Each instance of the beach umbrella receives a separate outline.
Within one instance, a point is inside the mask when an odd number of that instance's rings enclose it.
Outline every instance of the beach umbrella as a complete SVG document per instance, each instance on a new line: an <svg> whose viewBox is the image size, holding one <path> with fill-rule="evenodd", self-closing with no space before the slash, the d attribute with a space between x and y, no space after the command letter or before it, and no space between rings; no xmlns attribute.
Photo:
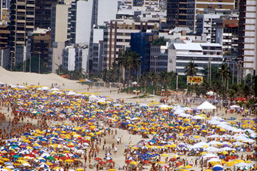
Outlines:
<svg viewBox="0 0 257 171"><path fill-rule="evenodd" d="M135 161L130 162L131 165L137 165L139 164Z"/></svg>
<svg viewBox="0 0 257 171"><path fill-rule="evenodd" d="M126 160L125 163L131 163L133 161L131 160Z"/></svg>
<svg viewBox="0 0 257 171"><path fill-rule="evenodd" d="M143 163L145 164L149 164L151 162L147 160L144 160Z"/></svg>
<svg viewBox="0 0 257 171"><path fill-rule="evenodd" d="M178 159L174 158L170 158L169 161L176 161Z"/></svg>
<svg viewBox="0 0 257 171"><path fill-rule="evenodd" d="M236 164L232 161L227 162L226 163L225 162L226 166L230 167L235 165Z"/></svg>
<svg viewBox="0 0 257 171"><path fill-rule="evenodd" d="M102 159L98 157L94 159L97 161L101 161Z"/></svg>
<svg viewBox="0 0 257 171"><path fill-rule="evenodd" d="M162 157L168 157L170 155L166 154L161 154Z"/></svg>
<svg viewBox="0 0 257 171"><path fill-rule="evenodd" d="M189 169L193 167L191 165L187 165L183 167L187 169Z"/></svg>
<svg viewBox="0 0 257 171"><path fill-rule="evenodd" d="M99 161L99 164L105 164L107 163L103 161Z"/></svg>
<svg viewBox="0 0 257 171"><path fill-rule="evenodd" d="M219 165L215 165L212 169L212 170L217 171L223 170L223 166Z"/></svg>

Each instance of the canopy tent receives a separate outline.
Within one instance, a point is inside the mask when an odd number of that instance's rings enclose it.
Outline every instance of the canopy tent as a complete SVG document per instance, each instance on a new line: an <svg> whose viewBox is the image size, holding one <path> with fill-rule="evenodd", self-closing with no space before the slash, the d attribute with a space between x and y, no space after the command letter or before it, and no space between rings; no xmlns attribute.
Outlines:
<svg viewBox="0 0 257 171"><path fill-rule="evenodd" d="M239 108L241 107L237 105L233 105L229 107L232 109Z"/></svg>
<svg viewBox="0 0 257 171"><path fill-rule="evenodd" d="M216 109L216 107L207 101L205 101L205 102L201 104L201 105L196 108L198 109Z"/></svg>
<svg viewBox="0 0 257 171"><path fill-rule="evenodd" d="M89 100L90 102L98 100L98 97L94 95L90 95L92 96L89 96Z"/></svg>

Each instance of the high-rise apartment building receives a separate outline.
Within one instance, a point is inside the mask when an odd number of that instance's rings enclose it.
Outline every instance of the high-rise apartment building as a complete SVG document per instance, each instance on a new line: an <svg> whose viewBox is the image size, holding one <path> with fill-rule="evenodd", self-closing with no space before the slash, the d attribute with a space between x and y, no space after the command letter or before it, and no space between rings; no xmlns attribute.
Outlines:
<svg viewBox="0 0 257 171"><path fill-rule="evenodd" d="M50 27L51 23L51 16L52 6L58 3L61 0L36 0L35 3L35 28L43 28L48 29Z"/></svg>
<svg viewBox="0 0 257 171"><path fill-rule="evenodd" d="M167 3L167 24L169 28L174 28L178 26L180 26L184 27L184 26L188 27L195 32L196 30L196 20L197 14L203 14L205 9L216 9L220 11L221 12L234 9L235 5L235 0L184 0L168 0Z"/></svg>
<svg viewBox="0 0 257 171"><path fill-rule="evenodd" d="M238 48L239 58L243 63L242 62L243 68L243 75L245 76L248 74L255 74L256 76L257 55L257 35L256 37L257 31L257 23L256 25L257 19L257 14L256 12L257 8L257 4L256 0L241 0L240 2L239 27L239 35L238 33L239 39L239 43Z"/></svg>
<svg viewBox="0 0 257 171"><path fill-rule="evenodd" d="M184 27L186 26L187 8L187 0L167 0L167 24L170 29L177 27Z"/></svg>
<svg viewBox="0 0 257 171"><path fill-rule="evenodd" d="M11 1L10 12L10 25L9 23L10 31L10 37L9 42L11 53L11 68L17 64L22 63L25 59L26 61L25 56L27 55L24 55L26 43L27 35L28 37L28 32L32 32L34 28L35 24L35 0L13 0Z"/></svg>
<svg viewBox="0 0 257 171"><path fill-rule="evenodd" d="M160 27L158 22L152 22L148 21L142 22L136 22L132 20L112 20L108 29L105 30L104 35L104 39L106 50L106 55L103 59L103 69L109 69L112 67L112 63L118 58L118 54L122 51L123 51L129 48L130 46L131 33L136 33L141 32L139 31L145 32L148 30L156 30Z"/></svg>
<svg viewBox="0 0 257 171"><path fill-rule="evenodd" d="M65 42L69 39L67 38L68 36L68 8L71 6L67 4L57 4L52 7L51 20L51 48L49 49L48 66L49 70L53 72L55 72L58 68L58 66L62 65L63 62L62 61L63 50L65 47Z"/></svg>

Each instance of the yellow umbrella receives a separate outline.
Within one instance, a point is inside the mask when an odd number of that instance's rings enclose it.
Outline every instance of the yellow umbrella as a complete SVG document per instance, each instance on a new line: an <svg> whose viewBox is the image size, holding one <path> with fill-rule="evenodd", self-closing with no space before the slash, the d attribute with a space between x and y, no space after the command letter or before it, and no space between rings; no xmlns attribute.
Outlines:
<svg viewBox="0 0 257 171"><path fill-rule="evenodd" d="M52 166L53 164L54 163L48 162L46 162L47 165Z"/></svg>
<svg viewBox="0 0 257 171"><path fill-rule="evenodd" d="M162 157L168 157L170 155L166 154L161 154Z"/></svg>
<svg viewBox="0 0 257 171"><path fill-rule="evenodd" d="M76 171L84 171L84 169L83 168L80 168L76 169Z"/></svg>
<svg viewBox="0 0 257 171"><path fill-rule="evenodd" d="M67 160L64 161L66 162L75 162L71 159L67 159Z"/></svg>
<svg viewBox="0 0 257 171"><path fill-rule="evenodd" d="M107 171L116 171L116 169L110 169Z"/></svg>
<svg viewBox="0 0 257 171"><path fill-rule="evenodd" d="M165 162L164 161L160 161L160 162L157 163L159 164L165 164Z"/></svg>
<svg viewBox="0 0 257 171"><path fill-rule="evenodd" d="M63 169L61 167L55 167L53 168L54 170Z"/></svg>
<svg viewBox="0 0 257 171"><path fill-rule="evenodd" d="M234 166L236 164L232 161L227 162L226 163L225 162L226 166L231 167L229 166Z"/></svg>
<svg viewBox="0 0 257 171"><path fill-rule="evenodd" d="M227 151L223 151L222 153L223 155L227 155L229 153Z"/></svg>
<svg viewBox="0 0 257 171"><path fill-rule="evenodd" d="M9 161L9 159L7 158L2 158L3 161Z"/></svg>
<svg viewBox="0 0 257 171"><path fill-rule="evenodd" d="M191 165L187 165L186 164L185 168L189 169L193 167Z"/></svg>
<svg viewBox="0 0 257 171"><path fill-rule="evenodd" d="M200 155L208 154L207 153L207 152L201 152Z"/></svg>
<svg viewBox="0 0 257 171"><path fill-rule="evenodd" d="M139 164L138 163L134 161L133 161L131 162L130 163L130 164L135 165Z"/></svg>
<svg viewBox="0 0 257 171"><path fill-rule="evenodd" d="M139 147L132 147L132 149L139 149Z"/></svg>
<svg viewBox="0 0 257 171"><path fill-rule="evenodd" d="M245 163L252 163L252 162L248 160L249 161L245 161Z"/></svg>

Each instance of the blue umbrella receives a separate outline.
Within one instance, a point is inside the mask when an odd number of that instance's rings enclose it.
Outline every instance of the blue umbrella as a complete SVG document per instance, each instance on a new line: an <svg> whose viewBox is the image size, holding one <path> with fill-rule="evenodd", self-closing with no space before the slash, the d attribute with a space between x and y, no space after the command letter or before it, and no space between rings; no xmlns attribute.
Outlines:
<svg viewBox="0 0 257 171"><path fill-rule="evenodd" d="M212 170L216 171L220 171L223 170L223 166L219 165L215 165L217 166L214 166Z"/></svg>

